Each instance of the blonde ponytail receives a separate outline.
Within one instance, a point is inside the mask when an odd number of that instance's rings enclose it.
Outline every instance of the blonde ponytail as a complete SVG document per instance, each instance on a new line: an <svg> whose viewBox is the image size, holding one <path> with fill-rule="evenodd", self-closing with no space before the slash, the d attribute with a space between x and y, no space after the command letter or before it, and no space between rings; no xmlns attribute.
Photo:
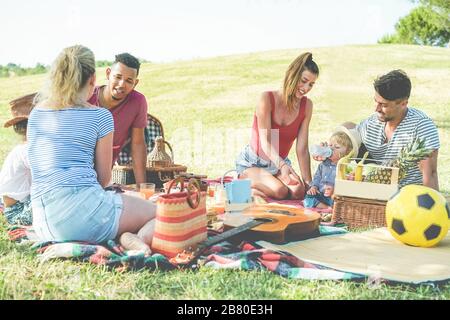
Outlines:
<svg viewBox="0 0 450 320"><path fill-rule="evenodd" d="M86 106L87 102L80 97L81 92L87 83L89 79L95 72L95 57L91 50L81 45L77 45L66 48L61 52L53 63L48 77L46 87L40 92L37 100L39 105L53 109L61 109L73 106Z"/></svg>

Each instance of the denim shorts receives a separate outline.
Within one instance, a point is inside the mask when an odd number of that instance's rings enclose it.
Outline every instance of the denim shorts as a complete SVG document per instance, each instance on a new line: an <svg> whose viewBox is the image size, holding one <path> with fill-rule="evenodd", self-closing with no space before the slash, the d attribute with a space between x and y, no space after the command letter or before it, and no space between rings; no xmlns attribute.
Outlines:
<svg viewBox="0 0 450 320"><path fill-rule="evenodd" d="M239 155L235 163L236 167L236 171L240 174L245 170L249 168L254 167L262 168L269 172L273 175L277 174L279 170L273 162L265 160L258 156L252 149L248 144ZM291 161L287 158L284 159L287 165L291 166Z"/></svg>
<svg viewBox="0 0 450 320"><path fill-rule="evenodd" d="M22 201L18 201L13 205L4 209L4 214L9 224L16 225L14 224L25 225L32 225L32 210L30 197L29 196Z"/></svg>
<svg viewBox="0 0 450 320"><path fill-rule="evenodd" d="M39 239L43 241L84 241L92 243L99 243L116 238L119 226L119 222L123 207L123 203L121 195L112 191L105 191L98 185L96 186L60 187L52 190L32 200L33 216L33 226Z"/></svg>
<svg viewBox="0 0 450 320"><path fill-rule="evenodd" d="M306 194L304 200L304 207L307 208L315 208L321 203L325 204L329 206L333 206L333 199L330 197L325 196L321 193L320 192L315 195L310 195Z"/></svg>

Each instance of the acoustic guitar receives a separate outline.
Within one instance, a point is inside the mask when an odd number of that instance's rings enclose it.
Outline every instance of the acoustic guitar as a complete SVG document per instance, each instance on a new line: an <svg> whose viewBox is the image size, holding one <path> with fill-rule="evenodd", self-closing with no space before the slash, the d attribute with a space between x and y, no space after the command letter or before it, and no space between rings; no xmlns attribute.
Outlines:
<svg viewBox="0 0 450 320"><path fill-rule="evenodd" d="M238 227L252 220L261 221L261 224L241 233L242 239L254 241L263 240L273 243L280 244L288 242L301 240L318 235L319 231L319 226L321 218L320 214L314 211L306 209L276 204L265 204L261 205L254 205L240 212L231 212L226 214L224 221L224 229L227 230Z"/></svg>
<svg viewBox="0 0 450 320"><path fill-rule="evenodd" d="M306 209L274 204L266 204L262 205L255 205L239 212L229 212L225 214L224 225L225 232L208 239L200 244L195 248L191 248L179 254L169 261L181 267L186 267L192 265L195 261L208 247L231 238L237 238L238 234L240 240L249 240L251 241L264 240L275 243L282 243L301 240L321 235L319 234L319 226L321 218L319 213Z"/></svg>

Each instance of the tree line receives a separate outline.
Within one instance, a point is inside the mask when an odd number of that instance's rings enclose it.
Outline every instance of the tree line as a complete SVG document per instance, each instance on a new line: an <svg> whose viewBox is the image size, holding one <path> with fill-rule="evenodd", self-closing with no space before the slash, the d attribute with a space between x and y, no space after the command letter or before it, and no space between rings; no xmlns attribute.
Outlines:
<svg viewBox="0 0 450 320"><path fill-rule="evenodd" d="M381 43L389 43L410 44L449 47L450 35L450 0L411 0L412 2L420 4L406 16L400 19L395 26L395 33L383 36L378 42Z"/></svg>
<svg viewBox="0 0 450 320"><path fill-rule="evenodd" d="M45 73L49 70L50 66L39 63L36 64L35 67L23 67L19 64L9 63L5 65L0 65L0 78L9 77L40 74ZM113 61L103 60L97 60L96 63L96 67L106 67L112 65ZM148 61L144 59L140 59L140 63L147 63Z"/></svg>
<svg viewBox="0 0 450 320"><path fill-rule="evenodd" d="M4 77L19 76L37 74L44 73L48 70L48 66L46 66L40 63L37 63L35 67L29 68L23 67L19 65L12 63L8 63L6 66L0 65L0 77Z"/></svg>

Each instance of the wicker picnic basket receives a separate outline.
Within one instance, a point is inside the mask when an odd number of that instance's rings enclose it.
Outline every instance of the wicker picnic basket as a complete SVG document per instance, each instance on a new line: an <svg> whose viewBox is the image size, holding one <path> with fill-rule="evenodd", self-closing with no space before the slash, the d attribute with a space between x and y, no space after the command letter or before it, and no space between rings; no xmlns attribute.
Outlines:
<svg viewBox="0 0 450 320"><path fill-rule="evenodd" d="M332 218L331 222L334 224L339 223L345 223L350 228L382 227L386 226L385 210L387 201L338 196L334 196L334 201Z"/></svg>
<svg viewBox="0 0 450 320"><path fill-rule="evenodd" d="M144 129L144 134L145 142L147 146L147 155L153 150L155 145L155 141L158 136L162 136L164 139L164 131L161 120L150 114L147 114L147 123ZM131 164L132 160L131 153L131 138L128 138L121 150L118 157L117 162L118 165L122 166Z"/></svg>
<svg viewBox="0 0 450 320"><path fill-rule="evenodd" d="M145 134L148 151L148 159L146 169L146 182L150 182L155 183L156 188L162 188L164 183L173 179L175 176L187 171L187 167L183 165L175 164L173 160L173 153L172 148L168 142L164 141L164 132L162 124L157 118L149 114L148 113L147 126L145 129ZM125 185L135 184L135 180L130 152L129 144L123 148L119 157L119 165L114 165L112 172L112 181L115 183ZM171 157L166 153L164 147L166 143L169 147L171 152ZM151 145L152 149L149 149Z"/></svg>
<svg viewBox="0 0 450 320"><path fill-rule="evenodd" d="M359 164L363 178L355 182L356 179L347 179L347 172L348 164L341 159L338 163L335 183L333 213L331 223L344 223L350 228L370 228L386 226L385 215L385 210L387 202L398 190L399 168L383 166L377 161L369 159L369 163ZM364 180L365 176L375 169L380 168L390 174L390 180L384 183L376 182L369 182ZM357 163L361 162L362 158L351 158ZM356 167L353 165L352 174L356 174Z"/></svg>
<svg viewBox="0 0 450 320"><path fill-rule="evenodd" d="M187 171L187 167L182 165L175 164L167 167L146 167L146 182L151 182L156 184L156 188L163 188L163 184L173 179L177 175ZM114 183L125 185L135 184L135 179L133 169L131 165L123 166L119 166L117 165L113 167L112 174L112 179Z"/></svg>

